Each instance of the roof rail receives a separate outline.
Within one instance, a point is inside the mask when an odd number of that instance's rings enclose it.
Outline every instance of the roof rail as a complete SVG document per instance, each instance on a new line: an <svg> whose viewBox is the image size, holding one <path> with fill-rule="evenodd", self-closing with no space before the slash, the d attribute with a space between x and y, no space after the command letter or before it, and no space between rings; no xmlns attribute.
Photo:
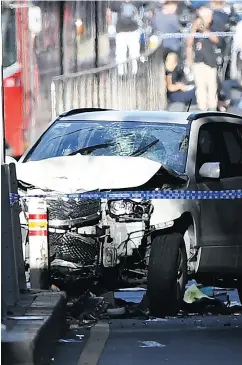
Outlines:
<svg viewBox="0 0 242 365"><path fill-rule="evenodd" d="M73 115L81 113L95 112L102 111L106 111L111 110L113 109L96 108L82 108L78 109L74 109L64 112L59 115L57 119L64 117Z"/></svg>
<svg viewBox="0 0 242 365"><path fill-rule="evenodd" d="M237 118L242 119L242 116L240 115L235 114L227 112L211 111L207 112L198 112L192 113L188 116L187 120L193 121L191 120L196 120L203 117L207 117L211 116L212 117L217 116L226 117Z"/></svg>

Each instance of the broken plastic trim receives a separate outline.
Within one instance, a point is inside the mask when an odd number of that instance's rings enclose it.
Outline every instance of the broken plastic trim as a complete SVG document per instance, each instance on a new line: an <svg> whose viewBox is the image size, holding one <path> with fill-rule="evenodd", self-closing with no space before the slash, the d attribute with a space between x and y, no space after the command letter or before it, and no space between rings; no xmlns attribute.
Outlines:
<svg viewBox="0 0 242 365"><path fill-rule="evenodd" d="M48 223L48 227L52 228L56 228L65 227L63 226L71 227L75 226L79 224L83 224L92 221L99 220L101 215L98 211L96 214L93 214L86 217L77 218L73 219L63 220L49 220Z"/></svg>
<svg viewBox="0 0 242 365"><path fill-rule="evenodd" d="M168 222L160 223L153 226L151 228L156 230L159 229L164 229L172 227L174 225L174 221L170 221Z"/></svg>

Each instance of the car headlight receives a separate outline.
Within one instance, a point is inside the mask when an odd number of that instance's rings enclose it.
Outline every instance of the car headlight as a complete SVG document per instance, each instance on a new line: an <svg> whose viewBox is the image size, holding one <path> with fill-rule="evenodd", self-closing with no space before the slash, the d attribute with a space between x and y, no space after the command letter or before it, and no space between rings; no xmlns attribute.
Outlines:
<svg viewBox="0 0 242 365"><path fill-rule="evenodd" d="M129 215L133 214L134 211L133 208L134 207L133 203L129 201L120 200L118 201L111 201L109 204L109 210L112 215L118 216L125 215Z"/></svg>

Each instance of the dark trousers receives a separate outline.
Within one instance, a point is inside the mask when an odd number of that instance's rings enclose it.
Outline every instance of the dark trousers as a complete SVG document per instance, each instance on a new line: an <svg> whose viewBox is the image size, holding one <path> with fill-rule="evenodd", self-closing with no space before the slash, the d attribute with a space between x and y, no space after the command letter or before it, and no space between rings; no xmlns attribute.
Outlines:
<svg viewBox="0 0 242 365"><path fill-rule="evenodd" d="M191 105L195 105L196 103L196 101L195 88L189 91L184 91L168 92L167 96L169 101L173 103L177 102L178 103L189 104L192 99Z"/></svg>

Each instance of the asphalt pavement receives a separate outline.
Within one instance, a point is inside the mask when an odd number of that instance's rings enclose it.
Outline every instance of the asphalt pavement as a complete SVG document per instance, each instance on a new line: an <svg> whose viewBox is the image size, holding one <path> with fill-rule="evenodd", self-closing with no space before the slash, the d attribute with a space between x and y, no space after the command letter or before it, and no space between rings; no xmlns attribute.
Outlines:
<svg viewBox="0 0 242 365"><path fill-rule="evenodd" d="M231 315L195 315L190 313L188 317L180 317L160 319L114 319L98 321L94 326L87 328L83 326L71 329L56 345L55 354L49 365L139 365L153 364L190 365L228 365L242 365L242 312L235 312ZM140 301L144 293L140 291L117 292L116 297L136 303ZM229 293L231 302L235 303L239 302L236 290Z"/></svg>

